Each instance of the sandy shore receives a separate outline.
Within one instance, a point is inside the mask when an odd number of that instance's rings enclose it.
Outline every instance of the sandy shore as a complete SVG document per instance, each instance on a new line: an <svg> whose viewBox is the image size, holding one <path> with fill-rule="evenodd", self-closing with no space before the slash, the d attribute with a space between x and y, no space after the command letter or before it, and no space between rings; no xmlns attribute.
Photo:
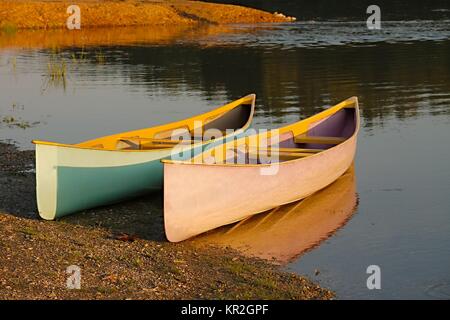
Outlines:
<svg viewBox="0 0 450 320"><path fill-rule="evenodd" d="M199 246L189 241L177 244L168 243L164 238L161 195L157 194L125 203L79 213L57 221L43 221L37 217L35 199L35 179L32 171L34 164L34 151L19 151L12 145L0 143L0 243L0 299L220 299L331 299L335 294L302 277L283 271L273 264L261 260L244 257L235 251L212 247ZM67 290L66 285L66 267L76 265L81 268L82 276L81 290Z"/></svg>
<svg viewBox="0 0 450 320"><path fill-rule="evenodd" d="M81 0L73 2L65 1L21 0L17 1L5 0L0 0L0 29L11 31L18 29L37 29L66 28L66 21L69 16L66 12L68 6L75 3L81 8L81 28L100 27L124 26L163 25L192 25L201 23L206 24L257 23L264 23L287 22L292 20L282 15L239 6L208 3L198 1L176 0L154 0L150 1L142 0L127 0L123 1L107 0Z"/></svg>

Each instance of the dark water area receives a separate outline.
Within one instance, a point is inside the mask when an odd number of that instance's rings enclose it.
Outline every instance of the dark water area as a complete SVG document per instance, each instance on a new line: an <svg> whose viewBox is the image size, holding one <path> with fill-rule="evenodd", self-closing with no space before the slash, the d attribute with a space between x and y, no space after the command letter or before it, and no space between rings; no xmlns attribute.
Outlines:
<svg viewBox="0 0 450 320"><path fill-rule="evenodd" d="M285 265L287 269L307 275L336 291L339 298L450 298L450 150L447 146L450 135L450 21L398 21L384 24L382 30L369 31L362 22L316 22L261 26L234 26L226 32L195 37L178 36L161 43L138 42L133 44L42 49L0 49L0 139L14 141L23 149L32 149L31 139L73 143L100 136L180 119L206 111L252 92L258 94L254 127L273 128L299 120L351 96L359 96L362 124L352 182L333 188L316 196L313 207L306 209L312 220L307 220L311 228L297 229L308 235L296 242L283 242L279 247L288 248L290 257ZM367 290L368 265L377 265L381 267L382 290ZM346 208L340 224L336 221L315 235L308 232L326 224L334 210ZM51 79L48 66L63 62L66 73L64 79ZM275 232L283 232L288 224ZM335 197L345 194L340 200Z"/></svg>
<svg viewBox="0 0 450 320"><path fill-rule="evenodd" d="M376 1L368 0L318 0L314 1L306 0L280 0L276 1L264 0L207 0L210 2L215 2L229 4L241 5L271 12L280 12L287 15L296 17L300 21L306 21L310 20L323 21L328 20L351 21L362 21L367 19L366 9L370 5L374 4L379 6L381 10L383 20L419 20L450 19L450 3L446 0L426 0L422 1L416 0L380 0Z"/></svg>

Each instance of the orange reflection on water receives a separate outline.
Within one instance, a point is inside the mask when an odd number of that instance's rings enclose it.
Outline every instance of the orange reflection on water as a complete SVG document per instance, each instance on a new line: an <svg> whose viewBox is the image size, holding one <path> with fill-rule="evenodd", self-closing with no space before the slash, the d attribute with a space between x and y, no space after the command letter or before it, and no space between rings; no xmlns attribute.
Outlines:
<svg viewBox="0 0 450 320"><path fill-rule="evenodd" d="M267 212L259 214L241 222L214 230L195 238L193 242L202 245L217 245L236 249L247 255L274 261L281 264L288 263L306 251L316 246L329 237L349 220L356 210L358 200L356 190L356 180L353 165L347 172L331 185L303 200L276 208Z"/></svg>
<svg viewBox="0 0 450 320"><path fill-rule="evenodd" d="M0 48L32 48L75 47L107 45L157 44L167 44L176 41L189 41L225 33L233 32L229 26L221 26L217 25L205 26L175 26L157 26L135 27L107 28L84 29L78 30L55 29L51 30L19 30L11 34L7 34L0 32Z"/></svg>

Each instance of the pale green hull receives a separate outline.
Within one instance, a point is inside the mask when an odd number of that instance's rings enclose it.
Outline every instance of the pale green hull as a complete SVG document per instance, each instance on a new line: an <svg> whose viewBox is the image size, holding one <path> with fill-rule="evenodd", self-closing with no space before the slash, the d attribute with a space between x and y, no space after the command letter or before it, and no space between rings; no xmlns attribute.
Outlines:
<svg viewBox="0 0 450 320"><path fill-rule="evenodd" d="M163 167L160 160L154 160L147 163L116 167L87 168L61 167L57 167L57 175L58 185L55 218L61 217L76 212L95 207L109 204L119 202L125 199L160 190L163 182Z"/></svg>
<svg viewBox="0 0 450 320"><path fill-rule="evenodd" d="M161 159L170 157L155 158L149 161L136 164L113 166L80 167L68 166L55 166L57 186L55 194L56 200L53 219L91 208L116 203L131 198L161 190L163 185L163 166ZM179 154L177 158L183 159L187 159L199 154L209 146L207 144Z"/></svg>

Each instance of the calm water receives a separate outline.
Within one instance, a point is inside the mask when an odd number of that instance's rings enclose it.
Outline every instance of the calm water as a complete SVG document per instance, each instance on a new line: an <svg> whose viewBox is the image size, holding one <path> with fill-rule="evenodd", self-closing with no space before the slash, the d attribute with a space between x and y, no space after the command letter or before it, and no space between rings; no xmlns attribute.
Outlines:
<svg viewBox="0 0 450 320"><path fill-rule="evenodd" d="M364 22L316 22L269 26L237 26L218 32L209 30L177 32L162 39L134 39L102 46L59 47L38 49L17 35L0 35L0 118L0 139L15 141L22 149L31 149L31 139L51 140L72 143L107 134L154 125L200 113L252 92L258 95L254 127L275 127L298 120L351 96L359 96L363 120L354 172L350 180L318 195L303 210L305 217L299 220L299 232L306 236L286 238L277 250L288 247L285 256L286 268L311 277L337 291L338 298L450 298L450 149L447 144L450 134L450 20L437 21L386 22L380 31L367 31ZM382 290L366 289L366 267L373 264L380 265L382 273ZM48 63L65 69L65 79L50 79ZM268 229L257 229L251 239L261 237ZM282 225L271 234L284 234ZM16 40L23 49L11 48ZM311 228L304 228L306 220Z"/></svg>

